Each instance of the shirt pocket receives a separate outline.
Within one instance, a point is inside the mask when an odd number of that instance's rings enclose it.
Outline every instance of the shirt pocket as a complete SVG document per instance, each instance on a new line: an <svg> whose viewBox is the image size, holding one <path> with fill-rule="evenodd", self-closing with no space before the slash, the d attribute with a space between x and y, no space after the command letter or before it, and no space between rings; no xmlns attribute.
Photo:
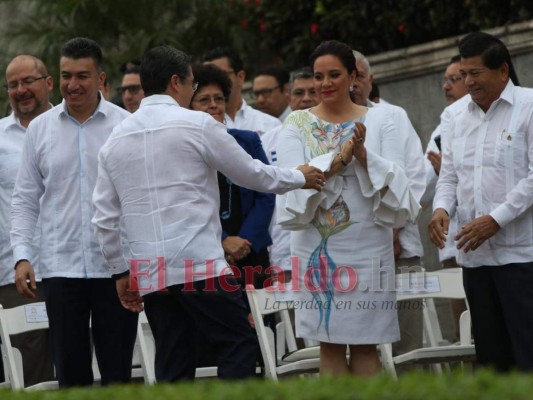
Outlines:
<svg viewBox="0 0 533 400"><path fill-rule="evenodd" d="M526 136L524 132L503 132L496 141L495 148L495 161L497 165L508 168L523 168L527 167L527 149Z"/></svg>
<svg viewBox="0 0 533 400"><path fill-rule="evenodd" d="M452 152L453 158L453 164L455 169L457 170L462 168L464 160L465 147L466 143L466 137L460 137L458 138L454 138L451 145Z"/></svg>

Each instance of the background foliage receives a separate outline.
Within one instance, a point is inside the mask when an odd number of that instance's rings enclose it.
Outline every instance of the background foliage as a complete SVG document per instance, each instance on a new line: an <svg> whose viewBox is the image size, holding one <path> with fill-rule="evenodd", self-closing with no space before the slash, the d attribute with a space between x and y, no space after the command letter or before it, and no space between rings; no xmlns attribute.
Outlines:
<svg viewBox="0 0 533 400"><path fill-rule="evenodd" d="M263 0L0 0L0 4L11 11L13 17L3 22L0 28L0 66L4 67L11 57L22 52L31 52L43 58L56 78L60 44L75 36L88 36L99 42L105 50L108 74L113 82L119 79L119 66L126 61L139 58L145 50L155 45L170 44L187 52L199 59L205 51L218 45L231 45L241 53L250 76L258 66L270 63L284 64L291 69L305 65L309 54L322 40L337 39L347 43L368 55L476 30L490 28L533 18L533 1L523 0Z"/></svg>

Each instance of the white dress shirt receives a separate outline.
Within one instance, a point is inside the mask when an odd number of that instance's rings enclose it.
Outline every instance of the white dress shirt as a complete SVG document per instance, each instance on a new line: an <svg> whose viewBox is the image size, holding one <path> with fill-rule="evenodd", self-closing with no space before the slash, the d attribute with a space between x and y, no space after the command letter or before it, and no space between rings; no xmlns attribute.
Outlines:
<svg viewBox="0 0 533 400"><path fill-rule="evenodd" d="M269 251L271 264L279 267L286 271L291 271L292 267L291 263L290 240L291 235L290 231L284 229L276 222L276 218L273 216L269 229L273 244L270 246ZM266 132L261 138L263 147L269 161L270 165L278 165L277 148L282 129L282 124ZM276 212L274 208L274 216Z"/></svg>
<svg viewBox="0 0 533 400"><path fill-rule="evenodd" d="M39 215L41 219L42 231L40 246L40 270L43 278L59 277L76 278L98 278L111 277L100 250L90 222L93 212L91 200L97 174L97 153L115 126L127 116L128 112L101 98L97 108L91 117L82 124L69 115L65 101L34 119L30 124L27 130L20 169L16 181L12 203L12 221L11 238L14 260L27 259L33 261L31 250L32 237Z"/></svg>
<svg viewBox="0 0 533 400"><path fill-rule="evenodd" d="M12 114L0 120L0 286L6 285L14 282L15 273L14 268L15 263L13 259L10 241L11 217L11 204L12 194L21 160L21 156L24 143L26 128L21 125L19 120ZM32 250L34 255L32 259L37 260L37 248L39 236L38 232L41 227L37 227L35 236L33 242ZM34 267L38 274L38 267L36 260Z"/></svg>
<svg viewBox="0 0 533 400"><path fill-rule="evenodd" d="M278 118L278 119L283 123L288 116L292 112L292 108L291 110L290 106L287 106L283 112Z"/></svg>
<svg viewBox="0 0 533 400"><path fill-rule="evenodd" d="M168 95L153 95L142 100L139 110L117 126L99 154L99 174L93 197L95 212L93 220L101 247L113 273L120 273L130 269L130 264L124 256L119 234L119 218L123 218L126 234L134 260L145 260L138 264L140 281L139 286L143 295L165 287L230 273L225 260L221 240L222 231L219 216L219 189L217 183L217 169L237 184L257 191L283 193L304 186L304 175L296 169L282 169L264 164L259 160L252 159L227 132L226 127L206 113L182 108Z"/></svg>
<svg viewBox="0 0 533 400"><path fill-rule="evenodd" d="M510 80L500 96L485 113L467 95L466 104L458 110L455 103L448 107L454 112L448 112L446 118L441 123L442 134L446 139L442 165L434 201L434 209L441 208L449 211L457 200L457 214L459 227L481 216L490 214L501 228L494 236L486 241L476 250L466 254L460 250L458 254L458 264L469 267L529 262L533 260L533 90L514 86Z"/></svg>
<svg viewBox="0 0 533 400"><path fill-rule="evenodd" d="M256 132L261 136L270 129L282 125L279 119L255 109L247 104L243 98L241 107L237 112L233 121L227 113L225 116L225 121L228 129L232 128L252 131Z"/></svg>
<svg viewBox="0 0 533 400"><path fill-rule="evenodd" d="M442 149L444 139L442 136L441 127L440 123L433 132L428 143L424 160L426 173L426 190L421 200L421 204L426 205L426 204L431 205L434 199L436 186L438 180L438 176L433 166L427 157L428 153L431 151L438 153L442 153L435 142L435 138L440 136L441 140L441 147ZM454 240L454 238L457 233L457 216L456 218L455 206L450 212L450 223L448 229L449 233L446 239L445 246L443 249L438 249L439 259L442 262L452 258L456 258L457 254L457 249Z"/></svg>
<svg viewBox="0 0 533 400"><path fill-rule="evenodd" d="M370 106L382 107L390 114L399 134L400 139L398 145L403 145L404 170L409 182L411 193L419 203L426 188L425 176L424 155L420 139L413 126L406 112L403 108L387 103L376 103L368 102ZM401 250L400 258L423 257L423 249L418 224L408 223L401 230L399 234L399 239Z"/></svg>

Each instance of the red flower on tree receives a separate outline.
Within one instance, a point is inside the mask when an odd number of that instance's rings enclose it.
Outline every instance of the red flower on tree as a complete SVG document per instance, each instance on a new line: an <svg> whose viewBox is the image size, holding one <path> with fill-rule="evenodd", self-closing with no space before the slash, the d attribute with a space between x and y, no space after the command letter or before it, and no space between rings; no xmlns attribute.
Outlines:
<svg viewBox="0 0 533 400"><path fill-rule="evenodd" d="M310 31L311 35L315 36L318 32L319 28L319 24L317 23L312 23L310 27Z"/></svg>
<svg viewBox="0 0 533 400"><path fill-rule="evenodd" d="M404 32L406 27L405 24L401 23L400 23L397 28L397 29L399 33L403 33Z"/></svg>
<svg viewBox="0 0 533 400"><path fill-rule="evenodd" d="M241 23L242 28L247 29L249 26L249 21L247 19L243 19L242 18Z"/></svg>
<svg viewBox="0 0 533 400"><path fill-rule="evenodd" d="M266 31L268 27L268 26L265 22L261 21L259 24L259 30L262 32Z"/></svg>

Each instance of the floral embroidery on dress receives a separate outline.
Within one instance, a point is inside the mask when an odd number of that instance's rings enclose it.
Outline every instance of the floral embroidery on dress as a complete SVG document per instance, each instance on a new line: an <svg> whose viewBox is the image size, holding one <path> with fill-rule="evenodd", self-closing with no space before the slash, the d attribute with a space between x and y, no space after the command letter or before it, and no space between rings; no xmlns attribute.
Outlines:
<svg viewBox="0 0 533 400"><path fill-rule="evenodd" d="M354 223L350 221L350 210L341 195L329 209L318 208L311 223L320 233L321 241L312 253L307 264L307 270L311 269L310 282L315 289L310 291L320 314L317 332L323 325L329 338L329 324L332 308L334 304L334 288L332 278L337 266L329 254L327 248L328 240L333 236L341 232ZM305 145L310 151L311 158L330 153L340 151L342 144L351 137L356 121L364 122L365 117L342 123L331 123L320 119L306 109L305 111L294 111L286 120L284 124L294 124L301 133L305 141Z"/></svg>
<svg viewBox="0 0 533 400"><path fill-rule="evenodd" d="M353 133L353 128L357 120L364 122L364 116L360 119L353 120L342 123L331 123L320 119L307 110L302 111L294 111L287 119L285 124L295 124L298 128L305 140L305 144L311 151L312 158L314 157L329 153L333 151L339 151L342 145Z"/></svg>
<svg viewBox="0 0 533 400"><path fill-rule="evenodd" d="M319 330L323 322L329 338L329 323L331 312L331 307L334 302L334 288L332 278L337 267L336 263L330 256L327 249L327 244L330 237L341 232L354 223L350 221L350 211L341 195L334 204L327 210L319 207L311 223L319 232L321 236L321 240L319 244L312 253L307 264L307 269L313 268L310 277L310 283L318 290L312 290L311 293L317 305L320 315L317 330Z"/></svg>

